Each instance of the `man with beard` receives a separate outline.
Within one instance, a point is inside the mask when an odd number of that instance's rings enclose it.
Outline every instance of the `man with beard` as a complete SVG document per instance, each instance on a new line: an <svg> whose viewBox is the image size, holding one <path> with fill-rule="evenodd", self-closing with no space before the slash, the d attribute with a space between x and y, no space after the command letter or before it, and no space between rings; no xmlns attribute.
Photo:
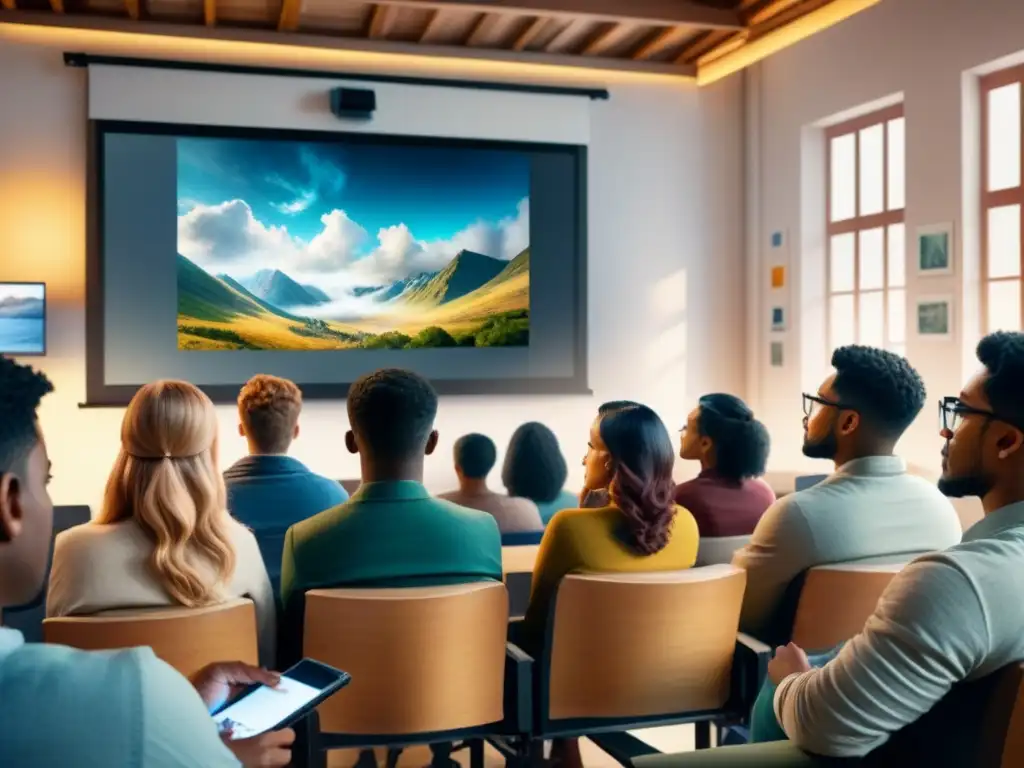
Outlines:
<svg viewBox="0 0 1024 768"><path fill-rule="evenodd" d="M813 394L804 394L804 455L834 461L835 472L820 485L781 498L762 515L749 544L735 553L732 563L748 571L740 629L770 643L788 640L788 615L782 608L787 588L798 575L814 566L884 556L913 555L946 548L960 541L962 527L951 503L932 484L908 474L905 462L893 454L895 445L923 407L926 394L922 379L904 358L883 350L856 345L836 349L831 360L834 371Z"/></svg>
<svg viewBox="0 0 1024 768"><path fill-rule="evenodd" d="M981 679L1009 664L1024 660L1024 446L1024 334L1000 332L982 339L976 351L984 369L970 380L958 397L945 397L940 404L941 434L946 440L940 489L950 497L980 496L986 516L965 533L962 542L942 552L921 556L893 579L861 633L844 645L835 658L819 669L812 669L803 650L792 644L778 649L769 667L770 682L778 686L773 699L775 715L789 739L805 751L828 756L853 757L865 755L888 741L891 735L927 714L958 682ZM968 764L948 759L930 764Z"/></svg>

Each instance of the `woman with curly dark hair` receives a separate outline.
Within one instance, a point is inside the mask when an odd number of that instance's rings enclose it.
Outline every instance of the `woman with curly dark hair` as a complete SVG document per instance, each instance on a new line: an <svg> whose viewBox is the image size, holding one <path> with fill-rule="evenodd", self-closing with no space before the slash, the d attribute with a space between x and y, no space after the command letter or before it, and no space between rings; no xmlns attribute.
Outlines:
<svg viewBox="0 0 1024 768"><path fill-rule="evenodd" d="M584 459L585 477L580 509L566 509L556 514L546 528L534 567L530 599L520 639L527 648L536 653L543 642L546 621L558 583L565 575L576 572L618 573L681 570L695 565L699 536L695 520L687 510L673 503L673 481L674 447L665 425L653 410L639 403L617 402L602 406L590 430L587 454ZM553 755L567 768L576 768L581 764L575 740L556 743Z"/></svg>

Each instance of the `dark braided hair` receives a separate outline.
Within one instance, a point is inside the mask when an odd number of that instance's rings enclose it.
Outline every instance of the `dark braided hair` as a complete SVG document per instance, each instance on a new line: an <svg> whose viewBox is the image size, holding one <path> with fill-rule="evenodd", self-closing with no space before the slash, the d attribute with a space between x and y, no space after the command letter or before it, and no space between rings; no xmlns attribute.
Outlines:
<svg viewBox="0 0 1024 768"><path fill-rule="evenodd" d="M0 474L16 470L35 445L37 438L35 422L37 409L43 397L53 390L53 386L44 374L4 356L0 356Z"/></svg>
<svg viewBox="0 0 1024 768"><path fill-rule="evenodd" d="M668 544L675 513L673 477L674 450L667 428L655 412L647 406L636 404L625 404L615 408L602 408L599 433L613 461L613 477L609 488L612 501L626 519L631 547L645 556L656 553Z"/></svg>

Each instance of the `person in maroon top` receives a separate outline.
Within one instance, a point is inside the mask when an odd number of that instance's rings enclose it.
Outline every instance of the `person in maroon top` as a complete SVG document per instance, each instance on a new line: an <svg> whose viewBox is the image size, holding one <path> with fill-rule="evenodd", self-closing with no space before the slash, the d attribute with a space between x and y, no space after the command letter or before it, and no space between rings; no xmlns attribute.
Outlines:
<svg viewBox="0 0 1024 768"><path fill-rule="evenodd" d="M760 477L764 474L770 447L770 436L763 424L756 420L750 408L739 398L726 394L709 394L701 398L681 431L680 457L685 460L699 461L702 467L699 477L676 486L675 502L689 510L697 521L701 539L751 535L765 510L776 500L773 491Z"/></svg>

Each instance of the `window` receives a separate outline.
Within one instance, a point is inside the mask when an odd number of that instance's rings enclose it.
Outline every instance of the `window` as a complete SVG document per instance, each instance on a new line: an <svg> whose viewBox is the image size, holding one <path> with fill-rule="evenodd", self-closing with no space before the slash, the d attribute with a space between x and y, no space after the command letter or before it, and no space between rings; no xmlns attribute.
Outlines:
<svg viewBox="0 0 1024 768"><path fill-rule="evenodd" d="M983 328L986 332L998 330L1021 330L1024 325L1024 314L1022 298L1022 206L1024 202L1024 187L1022 183L1022 87L1024 83L1024 66L991 74L981 79L982 149L982 254L981 258L982 294L981 300Z"/></svg>
<svg viewBox="0 0 1024 768"><path fill-rule="evenodd" d="M902 105L897 105L827 129L827 269L827 337L830 348L855 343L887 348L900 354L905 354L906 316L905 268L906 260L904 213L905 199L905 123Z"/></svg>

